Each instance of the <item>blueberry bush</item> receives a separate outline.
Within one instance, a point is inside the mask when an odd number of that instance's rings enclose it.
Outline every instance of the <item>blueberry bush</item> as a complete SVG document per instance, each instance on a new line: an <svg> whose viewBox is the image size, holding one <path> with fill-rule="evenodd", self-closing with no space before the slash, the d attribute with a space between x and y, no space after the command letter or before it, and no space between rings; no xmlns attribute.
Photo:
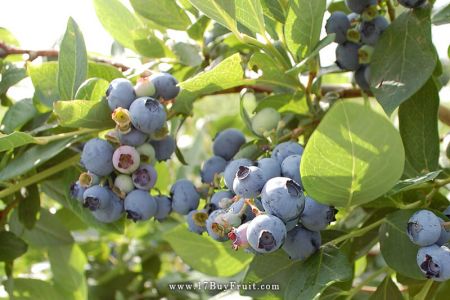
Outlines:
<svg viewBox="0 0 450 300"><path fill-rule="evenodd" d="M450 109L446 107L450 70L448 57L439 57L433 41L448 38L432 35L432 27L450 23L450 2L429 0L163 0L92 0L99 21L114 40L110 58L91 53L75 20L70 18L58 46L51 50L25 50L7 28L0 28L0 249L2 296L12 299L214 299L246 297L264 299L448 299L450 291ZM24 80L30 80L35 91L31 99L15 99L8 91ZM119 61L126 56L139 60L139 67L131 67ZM334 46L333 65L322 62ZM236 289L226 287L232 282L251 285Z"/></svg>

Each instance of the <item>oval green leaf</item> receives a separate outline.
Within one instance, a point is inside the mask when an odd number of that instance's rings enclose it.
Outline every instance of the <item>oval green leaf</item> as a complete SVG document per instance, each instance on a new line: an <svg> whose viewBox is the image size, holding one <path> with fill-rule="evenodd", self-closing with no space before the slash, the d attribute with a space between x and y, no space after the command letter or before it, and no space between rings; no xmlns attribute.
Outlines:
<svg viewBox="0 0 450 300"><path fill-rule="evenodd" d="M0 261L11 261L24 254L27 250L28 246L21 238L17 237L14 233L2 230L0 233Z"/></svg>
<svg viewBox="0 0 450 300"><path fill-rule="evenodd" d="M387 118L368 104L351 101L340 101L331 108L309 140L302 158L301 169L302 181L306 191L313 198L320 202L336 206L346 207L363 204L375 199L390 190L400 178L403 172L405 156L401 138L399 133Z"/></svg>

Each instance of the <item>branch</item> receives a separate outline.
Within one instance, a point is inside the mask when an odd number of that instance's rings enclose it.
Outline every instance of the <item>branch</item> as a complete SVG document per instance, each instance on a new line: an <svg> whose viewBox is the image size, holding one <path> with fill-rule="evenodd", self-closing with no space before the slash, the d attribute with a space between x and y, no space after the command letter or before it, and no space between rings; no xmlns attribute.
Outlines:
<svg viewBox="0 0 450 300"><path fill-rule="evenodd" d="M39 57L59 57L59 51L54 49L42 50L34 50L17 48L13 46L8 45L0 41L0 58L4 58L10 55L28 55L28 61L32 61ZM91 57L92 60L96 62L105 63L113 66L123 71L130 69L131 68L121 63L119 63L102 58L95 57Z"/></svg>

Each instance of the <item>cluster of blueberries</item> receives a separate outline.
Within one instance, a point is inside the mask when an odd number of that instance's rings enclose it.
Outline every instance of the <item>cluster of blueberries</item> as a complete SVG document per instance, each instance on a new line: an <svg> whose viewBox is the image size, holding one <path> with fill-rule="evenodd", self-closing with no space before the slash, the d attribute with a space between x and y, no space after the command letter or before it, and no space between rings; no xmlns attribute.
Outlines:
<svg viewBox="0 0 450 300"><path fill-rule="evenodd" d="M339 44L336 49L336 63L340 69L347 71L355 71L354 77L355 81L363 91L370 91L370 86L369 82L370 74L370 69L369 65L374 48L384 30L389 26L387 19L381 15L377 5L378 0L346 0L346 5L353 12L348 15L341 11L333 12L327 21L325 27L327 34L335 34L335 42ZM399 0L398 2L402 5L409 8L416 8L424 5L425 0Z"/></svg>
<svg viewBox="0 0 450 300"><path fill-rule="evenodd" d="M246 141L242 132L232 127L221 132L214 138L213 149L214 156L205 161L201 170L201 178L203 183L209 185L210 189L207 199L207 203L203 209L196 209L198 205L198 194L192 194L188 199L192 210L188 213L187 220L190 230L199 234L206 232L213 239L220 242L231 240L233 249L242 248L249 252L257 254L273 252L280 248L284 249L291 259L305 259L314 253L321 245L321 238L320 231L326 228L335 218L336 211L334 207L321 204L306 196L303 191L300 173L300 163L303 151L303 147L296 142L290 141L278 144L273 150L270 157L265 157L255 161L244 158L233 159L240 148Z"/></svg>
<svg viewBox="0 0 450 300"><path fill-rule="evenodd" d="M417 257L417 263L421 270L427 278L437 281L445 281L450 279L450 250L447 243L450 241L450 229L447 223L441 218L429 210L420 210L413 214L409 220L407 226L407 233L411 241L415 244L421 247L418 252ZM450 206L442 213L448 217L450 217Z"/></svg>
<svg viewBox="0 0 450 300"><path fill-rule="evenodd" d="M125 211L128 218L135 221L142 220L147 220L153 217L157 219L165 219L171 210L171 201L168 196L161 195L153 197L149 192L155 185L157 180L157 173L154 167L155 161L164 161L170 158L174 152L176 147L175 141L168 133L166 122L166 108L162 103L174 99L179 93L178 81L171 75L165 73L139 78L135 86L127 79L120 78L112 81L106 93L106 98L112 113L112 118L116 124L116 128L106 134L106 140L98 138L91 139L84 146L81 156L81 163L86 170L71 187L71 196L81 202L84 207L89 209L97 220L108 223L117 221Z"/></svg>

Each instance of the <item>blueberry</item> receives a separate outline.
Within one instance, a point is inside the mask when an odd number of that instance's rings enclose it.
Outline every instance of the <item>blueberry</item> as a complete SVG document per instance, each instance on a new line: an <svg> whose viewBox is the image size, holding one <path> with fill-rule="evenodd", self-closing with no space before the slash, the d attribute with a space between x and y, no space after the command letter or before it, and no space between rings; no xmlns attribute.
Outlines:
<svg viewBox="0 0 450 300"><path fill-rule="evenodd" d="M172 156L175 151L176 147L176 143L174 139L170 136L165 136L167 137L163 139L158 141L152 141L150 142L154 149L156 158L159 161L164 161L168 160Z"/></svg>
<svg viewBox="0 0 450 300"><path fill-rule="evenodd" d="M251 123L252 128L255 133L261 136L265 136L266 134L271 132L277 129L279 121L280 121L281 117L279 112L272 108L268 107L263 109L256 113L256 115L252 118Z"/></svg>
<svg viewBox="0 0 450 300"><path fill-rule="evenodd" d="M229 128L218 133L215 138L213 144L213 151L214 155L219 156L223 158L228 161L228 160L232 159L234 155L238 152L240 148L245 142L245 137L242 132L237 129Z"/></svg>
<svg viewBox="0 0 450 300"><path fill-rule="evenodd" d="M129 109L131 120L131 122L135 128L145 133L150 134L156 131L165 125L166 117L166 113L164 107L156 100L150 97L142 97L135 100L131 105Z"/></svg>
<svg viewBox="0 0 450 300"><path fill-rule="evenodd" d="M228 190L222 190L224 191L219 191L215 193L211 196L210 203L212 203L216 208L225 209L229 207L233 202L232 200L235 195L234 193Z"/></svg>
<svg viewBox="0 0 450 300"><path fill-rule="evenodd" d="M368 21L363 21L360 26L361 42L365 44L374 46L378 41L381 35L384 31L389 25L387 19L382 16L378 16L373 19L374 20Z"/></svg>
<svg viewBox="0 0 450 300"><path fill-rule="evenodd" d="M321 245L321 236L319 232L311 231L299 225L295 227L291 230L287 232L286 240L283 246L283 250L288 254L290 259L297 260L305 260L317 251Z"/></svg>
<svg viewBox="0 0 450 300"><path fill-rule="evenodd" d="M253 166L248 167L246 166L240 166L235 176L233 184L233 189L236 194L244 198L253 198L257 197L260 193L266 181L264 174L260 168Z"/></svg>
<svg viewBox="0 0 450 300"><path fill-rule="evenodd" d="M360 14L364 12L364 10L365 10L371 6L375 5L377 4L377 0L346 0L346 4L349 9L353 12Z"/></svg>
<svg viewBox="0 0 450 300"><path fill-rule="evenodd" d="M450 206L448 206L443 212L443 214L447 216L449 219L450 217Z"/></svg>
<svg viewBox="0 0 450 300"><path fill-rule="evenodd" d="M169 215L172 209L172 203L171 199L168 196L162 195L154 197L156 201L157 205L157 211L155 217L158 221L162 221L166 219Z"/></svg>
<svg viewBox="0 0 450 300"><path fill-rule="evenodd" d="M410 8L417 8L423 5L426 1L427 0L398 0L398 3L405 7Z"/></svg>
<svg viewBox="0 0 450 300"><path fill-rule="evenodd" d="M100 176L97 175L89 171L88 171L80 174L79 179L78 181L80 185L86 188L87 188L94 185L98 185L100 181Z"/></svg>
<svg viewBox="0 0 450 300"><path fill-rule="evenodd" d="M114 150L111 144L104 140L97 138L95 138L88 141L84 146L81 156L81 162L86 169L91 172L100 176L106 176L110 174L113 170L113 166L112 159Z"/></svg>
<svg viewBox="0 0 450 300"><path fill-rule="evenodd" d="M149 77L140 77L137 81L136 86L135 84L134 89L136 96L137 97L153 97L155 94L155 87L153 83L150 79Z"/></svg>
<svg viewBox="0 0 450 300"><path fill-rule="evenodd" d="M335 40L335 42L341 44L347 41L347 32L350 28L351 27L351 23L349 19L346 14L340 11L337 11L332 13L330 17L328 19L325 26L326 32L328 34L336 33Z"/></svg>
<svg viewBox="0 0 450 300"><path fill-rule="evenodd" d="M296 182L289 178L283 177L276 177L267 181L261 193L261 200L266 213L276 216L285 222L288 222L297 219L303 211L305 203L305 196L301 187Z"/></svg>
<svg viewBox="0 0 450 300"><path fill-rule="evenodd" d="M292 220L285 222L286 230L289 231L291 230L299 224L300 217L299 217L297 218L296 218Z"/></svg>
<svg viewBox="0 0 450 300"><path fill-rule="evenodd" d="M448 230L443 226L442 226L445 221L443 219L439 218L441 225L441 233L439 238L437 242L435 243L440 246L441 246L445 244L450 241L450 231L446 231Z"/></svg>
<svg viewBox="0 0 450 300"><path fill-rule="evenodd" d="M122 216L124 210L123 203L112 191L110 191L111 195L111 199L110 204L109 206L103 209L98 209L92 212L93 216L99 221L105 223L111 223L116 221L120 219Z"/></svg>
<svg viewBox="0 0 450 300"><path fill-rule="evenodd" d="M256 162L256 166L260 168L264 174L264 175L267 181L268 180L272 178L281 176L281 169L280 165L276 159L272 158L262 158Z"/></svg>
<svg viewBox="0 0 450 300"><path fill-rule="evenodd" d="M131 176L123 174L121 174L117 176L114 181L114 186L121 192L125 194L129 193L130 192L135 189Z"/></svg>
<svg viewBox="0 0 450 300"><path fill-rule="evenodd" d="M206 231L206 221L208 218L208 214L206 210L192 210L187 216L187 221L189 230L194 233L201 234Z"/></svg>
<svg viewBox="0 0 450 300"><path fill-rule="evenodd" d="M122 107L128 109L133 101L137 98L136 97L133 86L129 80L122 78L119 78L112 80L106 92L106 96L108 101L108 104L112 112L118 107Z"/></svg>
<svg viewBox="0 0 450 300"><path fill-rule="evenodd" d="M82 203L83 201L83 195L86 188L81 186L79 182L80 181L78 181L71 184L70 189L70 195L72 198L77 200Z"/></svg>
<svg viewBox="0 0 450 300"><path fill-rule="evenodd" d="M252 166L253 162L247 159L243 158L241 159L237 159L229 162L224 172L224 178L225 184L232 192L233 190L233 185L235 176L240 166Z"/></svg>
<svg viewBox="0 0 450 300"><path fill-rule="evenodd" d="M156 201L153 197L149 195L148 191L138 190L134 190L128 194L125 198L124 203L124 208L127 214L127 218L131 219L135 222L141 220L147 220L156 215L157 209L157 205Z"/></svg>
<svg viewBox="0 0 450 300"><path fill-rule="evenodd" d="M332 206L321 204L315 201L311 197L306 197L304 210L300 216L300 220L303 226L309 230L314 231L318 231L323 230L332 222L336 220L335 217L337 210Z"/></svg>
<svg viewBox="0 0 450 300"><path fill-rule="evenodd" d="M427 279L431 279L437 281L445 281L450 279L450 251L447 247L443 246L432 245L420 248L417 254L417 263L420 269Z"/></svg>
<svg viewBox="0 0 450 300"><path fill-rule="evenodd" d="M141 164L137 170L133 172L132 177L133 182L136 188L144 190L149 190L155 186L157 179L157 173L153 166L149 164Z"/></svg>
<svg viewBox="0 0 450 300"><path fill-rule="evenodd" d="M193 183L186 179L181 179L176 181L174 185L171 188L170 192L172 200L172 210L180 214L185 215L189 213L189 211L196 209L198 206L200 197Z"/></svg>
<svg viewBox="0 0 450 300"><path fill-rule="evenodd" d="M253 219L248 226L247 231L247 239L250 246L256 251L260 253L270 253L275 251L281 247L284 242L286 238L286 229L284 223L278 218L272 215L259 215Z"/></svg>
<svg viewBox="0 0 450 300"><path fill-rule="evenodd" d="M203 183L212 183L214 180L216 174L220 174L221 173L225 170L227 163L222 157L218 156L214 156L205 161L202 167L201 174L201 179Z"/></svg>
<svg viewBox="0 0 450 300"><path fill-rule="evenodd" d="M421 246L428 246L433 244L437 242L440 236L441 232L441 224L439 218L435 214L430 211L426 210L420 210L413 214L409 220L407 226L407 233L411 241L415 244Z"/></svg>
<svg viewBox="0 0 450 300"><path fill-rule="evenodd" d="M370 91L370 85L369 81L370 67L366 65L363 65L356 71L354 77L355 81L361 89L362 90L366 92Z"/></svg>
<svg viewBox="0 0 450 300"><path fill-rule="evenodd" d="M160 74L155 74L150 77L151 82L154 84L155 89L157 97L160 97L164 99L164 100L168 100L173 99L178 96L179 92L180 92L180 88L177 86L178 82L175 77L174 78L171 74L165 73L158 73Z"/></svg>
<svg viewBox="0 0 450 300"><path fill-rule="evenodd" d="M254 219L255 215L252 210L252 208L248 205L246 205L245 199L241 198L233 203L232 204L226 211L228 214L232 214L239 215L240 221L239 220L239 225L243 223L247 222L253 219Z"/></svg>
<svg viewBox="0 0 450 300"><path fill-rule="evenodd" d="M347 17L349 21L352 26L359 23L360 21L361 16L359 14L355 13L351 13L347 15Z"/></svg>
<svg viewBox="0 0 450 300"><path fill-rule="evenodd" d="M164 139L168 136L169 132L169 129L166 122L161 128L150 134L150 139L154 141L159 141Z"/></svg>
<svg viewBox="0 0 450 300"><path fill-rule="evenodd" d="M149 163L153 165L154 165L156 159L156 155L155 151L153 147L150 143L145 143L137 147L136 148L136 149L140 155L140 161L144 163Z"/></svg>
<svg viewBox="0 0 450 300"><path fill-rule="evenodd" d="M285 158L282 163L281 166L281 173L283 177L287 177L290 178L300 185L302 185L301 177L300 172L301 155L295 154L296 155L291 155Z"/></svg>
<svg viewBox="0 0 450 300"><path fill-rule="evenodd" d="M209 236L213 239L220 242L224 242L224 241L228 240L228 238L224 231L218 226L218 222L222 221L222 217L226 214L225 210L219 209L217 210L216 210L211 213L206 221L206 229Z"/></svg>
<svg viewBox="0 0 450 300"><path fill-rule="evenodd" d="M280 166L285 158L291 155L298 154L298 155L302 155L304 150L302 146L301 145L297 143L292 141L287 141L289 142L283 142L278 145L273 149L271 157L277 160Z"/></svg>
<svg viewBox="0 0 450 300"><path fill-rule="evenodd" d="M105 209L111 205L112 194L110 190L103 186L95 185L85 190L83 194L83 206L90 209L92 211L99 209Z"/></svg>
<svg viewBox="0 0 450 300"><path fill-rule="evenodd" d="M120 143L120 144L125 145L133 146L135 147L144 144L148 137L146 134L134 128L132 128L128 133L124 134L119 131L118 135Z"/></svg>
<svg viewBox="0 0 450 300"><path fill-rule="evenodd" d="M233 227L231 231L228 234L229 239L232 241L232 247L234 250L238 250L240 248L245 249L249 247L249 244L247 238L247 230L250 223L246 222L236 228Z"/></svg>
<svg viewBox="0 0 450 300"><path fill-rule="evenodd" d="M134 147L128 146L121 146L116 149L113 155L112 160L115 169L122 173L126 174L130 174L134 172L139 167L140 161L140 155Z"/></svg>
<svg viewBox="0 0 450 300"><path fill-rule="evenodd" d="M336 63L340 69L348 71L356 71L360 67L359 60L358 51L360 47L359 45L351 42L347 42L343 44L339 44L336 49Z"/></svg>

